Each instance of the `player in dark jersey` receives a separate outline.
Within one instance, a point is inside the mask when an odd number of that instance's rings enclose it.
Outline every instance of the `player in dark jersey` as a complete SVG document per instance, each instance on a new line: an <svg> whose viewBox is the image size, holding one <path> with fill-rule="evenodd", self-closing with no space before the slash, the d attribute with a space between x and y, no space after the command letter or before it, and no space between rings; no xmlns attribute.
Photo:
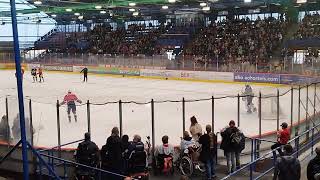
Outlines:
<svg viewBox="0 0 320 180"><path fill-rule="evenodd" d="M82 73L83 73L83 82L87 82L88 78L87 74L88 76L88 68L86 67L84 68L79 72Z"/></svg>
<svg viewBox="0 0 320 180"><path fill-rule="evenodd" d="M33 79L33 82L37 82L37 72L36 68L32 68L31 70L31 74Z"/></svg>

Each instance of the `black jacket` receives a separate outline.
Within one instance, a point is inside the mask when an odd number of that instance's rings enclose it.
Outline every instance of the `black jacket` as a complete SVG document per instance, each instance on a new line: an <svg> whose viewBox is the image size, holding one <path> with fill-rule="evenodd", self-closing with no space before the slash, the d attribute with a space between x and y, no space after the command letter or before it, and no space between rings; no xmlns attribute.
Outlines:
<svg viewBox="0 0 320 180"><path fill-rule="evenodd" d="M291 156L285 155L287 156L282 156L277 159L274 171L274 175L273 180L300 180L301 172L301 168L299 160L293 156Z"/></svg>
<svg viewBox="0 0 320 180"><path fill-rule="evenodd" d="M222 139L221 143L220 148L224 150L225 153L229 152L233 152L240 151L240 149L236 144L232 143L232 140L231 135L234 133L238 132L240 130L236 127L229 127L227 128L223 131L221 133Z"/></svg>
<svg viewBox="0 0 320 180"><path fill-rule="evenodd" d="M309 164L308 162L307 171L307 179L310 180L315 180L314 175L318 173L320 173L320 157L318 154L314 159L310 160Z"/></svg>
<svg viewBox="0 0 320 180"><path fill-rule="evenodd" d="M200 160L203 162L205 162L211 158L213 158L213 153L210 148L210 136L207 134L203 134L205 135L200 136L199 142L202 146L202 149L200 153Z"/></svg>
<svg viewBox="0 0 320 180"><path fill-rule="evenodd" d="M98 154L99 150L97 145L93 142L89 140L86 140L86 141L79 143L76 153L76 161L82 164L88 165L89 166L93 166L97 165L97 164L99 160L99 156Z"/></svg>
<svg viewBox="0 0 320 180"><path fill-rule="evenodd" d="M115 135L110 135L112 136L108 137L106 144L104 146L103 145L100 154L101 152L101 159L103 168L116 168L120 169L122 166L122 160L121 145L121 141L120 137Z"/></svg>

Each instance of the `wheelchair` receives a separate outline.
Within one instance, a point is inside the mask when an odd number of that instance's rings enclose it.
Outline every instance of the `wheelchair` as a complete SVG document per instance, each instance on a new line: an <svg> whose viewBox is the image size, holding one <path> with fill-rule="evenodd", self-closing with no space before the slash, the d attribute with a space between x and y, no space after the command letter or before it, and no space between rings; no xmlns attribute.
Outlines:
<svg viewBox="0 0 320 180"><path fill-rule="evenodd" d="M149 174L147 162L147 153L144 151L133 151L130 155L127 161L128 168L127 166L129 176L135 179L144 180L148 180L149 178Z"/></svg>
<svg viewBox="0 0 320 180"><path fill-rule="evenodd" d="M95 180L97 175L95 170L80 166L76 166L75 171L75 178L73 179L78 180ZM97 167L97 165L95 161L91 161L90 163L83 162L79 162L79 163L87 165L93 167Z"/></svg>
<svg viewBox="0 0 320 180"><path fill-rule="evenodd" d="M200 160L195 161L195 156L200 153L202 147L194 145L191 147L190 147L182 152L179 159L179 167L181 174L189 177L191 176L196 172L201 173L201 174L205 172L205 165L199 161Z"/></svg>
<svg viewBox="0 0 320 180"><path fill-rule="evenodd" d="M173 157L170 155L160 154L156 157L154 157L153 164L154 174L157 175L161 174L168 175L173 175L174 173Z"/></svg>

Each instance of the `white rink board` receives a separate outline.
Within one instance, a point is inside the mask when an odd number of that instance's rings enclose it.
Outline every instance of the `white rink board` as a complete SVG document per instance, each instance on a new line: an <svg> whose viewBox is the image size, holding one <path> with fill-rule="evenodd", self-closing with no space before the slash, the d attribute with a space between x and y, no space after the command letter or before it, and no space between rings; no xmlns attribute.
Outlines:
<svg viewBox="0 0 320 180"><path fill-rule="evenodd" d="M57 145L56 100L61 101L66 93L69 89L76 93L81 100L85 102L89 99L91 103L103 103L113 101L126 101L149 102L152 98L156 101L163 100L182 100L183 96L186 100L200 99L230 95L236 95L242 92L244 85L240 84L208 83L185 81L163 80L101 76L89 75L88 83L82 83L82 78L81 74L64 73L49 73L45 72L45 83L32 83L30 72L26 71L24 79L24 95L30 97L33 101L33 120L36 132L34 138L35 145L50 147ZM159 144L163 135L168 135L170 144L179 145L182 134L182 103L167 103L155 104L155 133L156 137L155 142ZM118 104L110 104L102 106L91 105L91 123L92 139L101 147L111 133L112 126L119 126L119 115ZM144 142L147 136L151 136L151 108L150 104L145 105L127 104L123 104L123 126L124 134L128 134L131 141L134 134L140 134ZM66 107L64 106L60 108L62 144L72 141L77 140L82 138L87 129L87 122L86 105L77 108L78 123L73 122L69 123L67 118ZM235 120L237 123L237 98L215 99L215 133L227 125L230 120ZM186 129L188 130L190 125L189 118L194 115L197 117L204 130L206 124L211 124L211 101L205 101L201 102L186 102ZM14 71L0 70L0 115L5 114L4 99L6 95L16 96L16 84ZM245 104L241 102L240 113L241 121L240 128L248 136L258 135L258 117L257 113L247 114L245 110ZM290 94L281 98L280 106L284 109L285 117L282 121L290 122ZM272 120L262 120L262 133L265 133L276 130L276 121ZM253 89L256 94L260 91L264 94L276 94L276 89L273 87L252 85ZM287 91L291 87L281 87L280 93ZM309 89L310 97L312 100L313 89ZM305 114L301 109L301 118L305 118ZM295 111L294 116L295 122L297 119L297 111ZM298 102L296 93L293 101ZM302 101L305 102L306 96L302 95ZM17 106L8 108L17 110ZM313 109L310 108L309 113L313 114ZM297 109L297 103L295 103L294 109ZM257 104L257 98L253 101ZM305 94L303 89L301 94Z"/></svg>

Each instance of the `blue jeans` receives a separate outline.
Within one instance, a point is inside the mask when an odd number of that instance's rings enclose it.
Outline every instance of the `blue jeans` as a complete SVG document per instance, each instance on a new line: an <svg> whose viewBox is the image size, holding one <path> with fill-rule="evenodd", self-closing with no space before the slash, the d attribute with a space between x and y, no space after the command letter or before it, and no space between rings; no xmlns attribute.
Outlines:
<svg viewBox="0 0 320 180"><path fill-rule="evenodd" d="M238 152L227 152L226 155L227 163L228 173L234 172L237 168L240 168L240 153Z"/></svg>
<svg viewBox="0 0 320 180"><path fill-rule="evenodd" d="M215 174L215 168L214 166L215 164L213 156L212 158L210 158L206 161L205 165L206 169L207 179L210 179L211 180Z"/></svg>

